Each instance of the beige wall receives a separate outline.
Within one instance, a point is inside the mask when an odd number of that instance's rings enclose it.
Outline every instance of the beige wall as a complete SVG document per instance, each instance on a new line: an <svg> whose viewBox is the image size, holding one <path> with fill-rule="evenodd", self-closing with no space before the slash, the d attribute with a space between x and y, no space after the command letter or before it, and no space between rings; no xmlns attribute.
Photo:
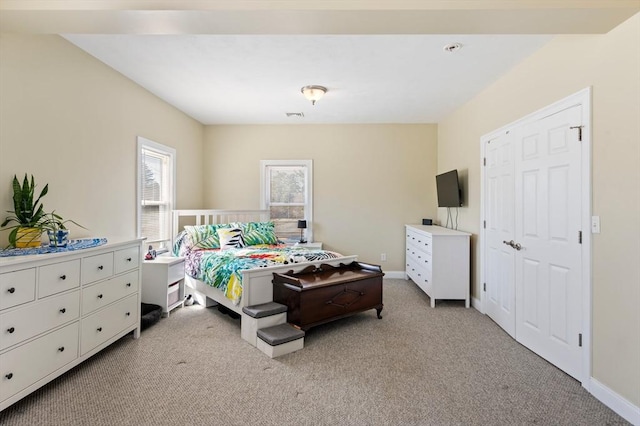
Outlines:
<svg viewBox="0 0 640 426"><path fill-rule="evenodd" d="M439 123L438 144L438 170L442 171L452 168L468 170L468 207L461 211L460 228L478 234L480 219L480 136L589 86L593 88L592 148L593 166L593 214L601 217L602 234L593 236L593 274L592 311L593 333L592 376L636 406L640 406L640 279L640 153L640 13L606 35L590 36L560 36L518 66L467 104ZM475 271L479 277L478 250L477 243L474 248L476 262ZM476 281L474 295L478 298L478 286Z"/></svg>
<svg viewBox="0 0 640 426"><path fill-rule="evenodd" d="M21 36L2 34L0 38L0 211L13 210L11 183L13 175L33 174L41 188L48 182L49 194L43 199L46 210L53 210L84 225L88 230L71 227L72 236L136 236L136 139L138 135L177 148L178 207L200 207L202 190L202 164L201 159L203 126L58 36ZM0 245L6 246L6 231L1 236Z"/></svg>
<svg viewBox="0 0 640 426"><path fill-rule="evenodd" d="M418 223L424 217L435 217L436 125L257 125L253 126L207 126L205 133L204 157L205 163L204 205L209 208L225 208L250 209L259 208L260 159L313 159L314 185L313 213L314 239L325 243L325 248L336 250L344 254L358 254L360 260L380 264L387 271L404 271L404 223ZM380 262L381 253L387 253L387 262Z"/></svg>

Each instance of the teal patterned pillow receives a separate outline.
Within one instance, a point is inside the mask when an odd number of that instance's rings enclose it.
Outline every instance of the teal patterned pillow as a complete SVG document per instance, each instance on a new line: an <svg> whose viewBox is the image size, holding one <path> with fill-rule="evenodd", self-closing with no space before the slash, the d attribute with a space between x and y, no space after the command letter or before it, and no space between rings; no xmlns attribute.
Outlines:
<svg viewBox="0 0 640 426"><path fill-rule="evenodd" d="M249 222L241 224L245 246L250 246L262 244L277 244L278 242L275 232L275 226L273 222Z"/></svg>
<svg viewBox="0 0 640 426"><path fill-rule="evenodd" d="M220 248L219 237L217 231L220 228L231 228L232 224L213 224L211 225L185 226L184 229L186 233L184 245L186 243L189 247L189 249L213 249Z"/></svg>
<svg viewBox="0 0 640 426"><path fill-rule="evenodd" d="M176 237L172 249L172 253L176 256L183 256L187 252L189 248L187 247L188 243L187 240L188 240L186 231L182 230Z"/></svg>

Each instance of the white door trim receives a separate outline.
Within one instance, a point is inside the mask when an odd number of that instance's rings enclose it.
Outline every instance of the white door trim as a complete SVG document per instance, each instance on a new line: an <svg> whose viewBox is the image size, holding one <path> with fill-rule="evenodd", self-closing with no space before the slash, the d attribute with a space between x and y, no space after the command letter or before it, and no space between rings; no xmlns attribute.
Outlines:
<svg viewBox="0 0 640 426"><path fill-rule="evenodd" d="M478 282L480 295L480 311L486 314L485 305L486 301L484 289L485 277L485 258L486 254L484 250L485 236L485 179L485 170L484 163L486 142L513 128L538 120L575 105L582 105L583 116L581 166L582 173L581 216L582 242L581 246L583 287L582 300L582 359L581 374L579 380L584 388L590 390L592 339L591 341L592 330L591 326L592 308L592 241L591 234L592 196L591 139L592 133L591 118L591 86L504 126L485 135L480 138L481 149L480 168L481 185L480 204L480 229L478 245L480 252L480 281Z"/></svg>

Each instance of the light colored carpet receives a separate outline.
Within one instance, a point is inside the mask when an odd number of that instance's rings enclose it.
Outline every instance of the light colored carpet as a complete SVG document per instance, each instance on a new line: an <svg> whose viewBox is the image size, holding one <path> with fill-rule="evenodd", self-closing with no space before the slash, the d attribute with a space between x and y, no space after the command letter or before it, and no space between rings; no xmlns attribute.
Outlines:
<svg viewBox="0 0 640 426"><path fill-rule="evenodd" d="M312 329L307 334L303 350L272 360L241 339L239 322L217 311L196 305L176 310L172 315L143 332L139 341L127 336L94 357L0 413L0 425L154 425L179 424L236 425L623 425L624 420L585 391L580 384L514 341L488 318L474 309L465 309L462 302L439 302L435 309L429 308L429 298L410 281L388 279L384 283L384 302L383 319L377 320L374 310Z"/></svg>

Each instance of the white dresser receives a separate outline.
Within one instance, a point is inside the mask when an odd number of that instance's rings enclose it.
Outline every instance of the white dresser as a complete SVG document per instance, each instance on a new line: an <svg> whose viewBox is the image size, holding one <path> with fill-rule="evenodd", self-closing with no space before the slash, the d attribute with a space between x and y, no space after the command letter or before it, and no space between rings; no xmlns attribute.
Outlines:
<svg viewBox="0 0 640 426"><path fill-rule="evenodd" d="M416 283L431 299L431 307L435 307L436 299L464 300L467 309L470 305L470 233L463 232L437 226L413 225L406 225L406 275Z"/></svg>
<svg viewBox="0 0 640 426"><path fill-rule="evenodd" d="M134 339L140 336L140 283L141 239L115 240L108 239L107 244L87 249L58 253L0 258L0 410L4 409L101 350L118 339L132 331Z"/></svg>

